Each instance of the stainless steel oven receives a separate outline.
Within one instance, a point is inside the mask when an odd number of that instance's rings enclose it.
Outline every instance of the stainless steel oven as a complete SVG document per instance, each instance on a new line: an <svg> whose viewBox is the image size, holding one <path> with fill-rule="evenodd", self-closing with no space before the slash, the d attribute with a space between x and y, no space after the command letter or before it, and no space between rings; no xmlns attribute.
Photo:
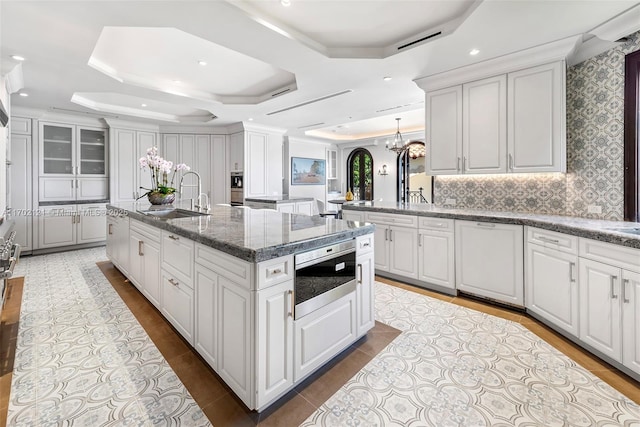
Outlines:
<svg viewBox="0 0 640 427"><path fill-rule="evenodd" d="M356 249L355 240L350 240L295 255L295 273L294 288L295 300L294 319L298 319L348 294L356 289Z"/></svg>
<svg viewBox="0 0 640 427"><path fill-rule="evenodd" d="M243 176L242 172L232 172L230 181L231 185L231 194L230 203L232 206L236 206L243 205Z"/></svg>

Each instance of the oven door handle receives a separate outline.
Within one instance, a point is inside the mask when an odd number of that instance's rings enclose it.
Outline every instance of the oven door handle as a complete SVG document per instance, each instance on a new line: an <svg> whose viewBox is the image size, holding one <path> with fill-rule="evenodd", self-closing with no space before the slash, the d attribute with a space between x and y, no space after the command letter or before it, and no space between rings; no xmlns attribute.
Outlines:
<svg viewBox="0 0 640 427"><path fill-rule="evenodd" d="M361 263L357 264L357 265L359 273L358 278L358 284L362 284L363 282L363 267L362 263Z"/></svg>
<svg viewBox="0 0 640 427"><path fill-rule="evenodd" d="M289 297L288 300L288 305L287 309L288 313L288 317L294 317L294 294L293 290L288 290L287 292Z"/></svg>

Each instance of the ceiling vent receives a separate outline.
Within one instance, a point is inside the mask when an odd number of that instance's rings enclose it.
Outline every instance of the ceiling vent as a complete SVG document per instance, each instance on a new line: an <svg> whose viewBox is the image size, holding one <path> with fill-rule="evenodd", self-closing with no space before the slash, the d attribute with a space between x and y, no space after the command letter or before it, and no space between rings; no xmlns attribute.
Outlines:
<svg viewBox="0 0 640 427"><path fill-rule="evenodd" d="M318 123L310 124L298 127L298 129L303 129L316 126L324 125L326 123L324 122L320 122Z"/></svg>
<svg viewBox="0 0 640 427"><path fill-rule="evenodd" d="M82 114L99 118L120 118L120 116L111 114L96 112L83 111L63 108L55 107L50 107L50 111L59 112L69 113L74 114Z"/></svg>
<svg viewBox="0 0 640 427"><path fill-rule="evenodd" d="M292 90L290 89L292 88L287 88L283 90L281 90L272 94L271 93L271 97L276 97L286 93Z"/></svg>
<svg viewBox="0 0 640 427"><path fill-rule="evenodd" d="M397 50L400 51L407 48L411 47L428 40L438 36L442 35L442 31L438 31L438 32L427 35L413 41L408 42L397 47Z"/></svg>
<svg viewBox="0 0 640 427"><path fill-rule="evenodd" d="M346 90L314 99L285 108L268 113L265 115L273 115L277 114L297 108L311 104L328 99L350 93L354 91L350 89Z"/></svg>

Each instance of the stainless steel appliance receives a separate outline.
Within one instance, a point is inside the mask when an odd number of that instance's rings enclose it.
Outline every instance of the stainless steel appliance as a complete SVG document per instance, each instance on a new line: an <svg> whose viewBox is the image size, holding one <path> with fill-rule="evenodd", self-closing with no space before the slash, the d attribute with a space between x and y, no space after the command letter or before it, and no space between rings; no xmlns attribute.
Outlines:
<svg viewBox="0 0 640 427"><path fill-rule="evenodd" d="M10 233L4 237L0 237L0 313L2 312L2 308L4 304L5 299L8 292L7 279L11 277L15 266L19 258L21 250L20 244L14 243L16 232L11 230Z"/></svg>
<svg viewBox="0 0 640 427"><path fill-rule="evenodd" d="M230 203L232 206L236 206L243 205L243 176L242 172L231 172L231 194Z"/></svg>
<svg viewBox="0 0 640 427"><path fill-rule="evenodd" d="M350 240L295 255L295 275L294 286L295 300L294 319L298 319L348 294L356 289L356 250L355 240Z"/></svg>

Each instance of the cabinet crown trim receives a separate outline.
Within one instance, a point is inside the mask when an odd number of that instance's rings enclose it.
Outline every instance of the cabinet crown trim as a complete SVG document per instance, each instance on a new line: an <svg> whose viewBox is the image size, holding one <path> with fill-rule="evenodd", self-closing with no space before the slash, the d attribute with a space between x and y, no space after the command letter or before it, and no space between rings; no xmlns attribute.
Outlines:
<svg viewBox="0 0 640 427"><path fill-rule="evenodd" d="M581 36L573 36L558 41L538 46L455 69L415 79L415 84L425 91L432 91L485 78L557 61L564 61L576 48Z"/></svg>

